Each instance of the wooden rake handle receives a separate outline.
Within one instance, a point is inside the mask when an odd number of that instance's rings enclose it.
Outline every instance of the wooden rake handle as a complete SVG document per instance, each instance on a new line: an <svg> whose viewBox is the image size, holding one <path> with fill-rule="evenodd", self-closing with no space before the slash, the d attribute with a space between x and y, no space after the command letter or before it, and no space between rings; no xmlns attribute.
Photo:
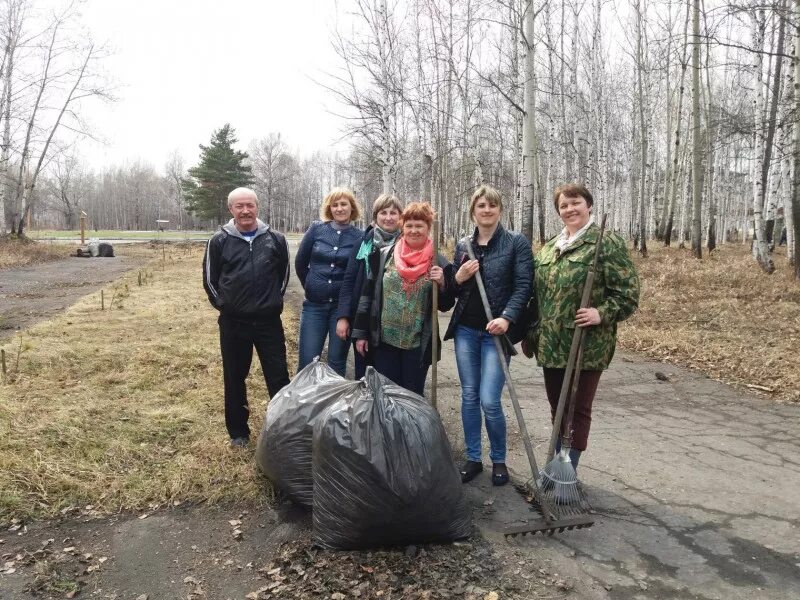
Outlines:
<svg viewBox="0 0 800 600"><path fill-rule="evenodd" d="M438 411L437 384L438 386L438 370L437 361L439 345L439 322L438 318L439 296L439 289L437 284L433 281L432 290L431 314L432 324L432 353L431 376L431 384L430 397L432 406ZM438 254L439 223L438 219L434 219L432 224L433 248L433 266L438 266Z"/></svg>
<svg viewBox="0 0 800 600"><path fill-rule="evenodd" d="M581 350L586 332L585 328L576 326L573 335L555 416L553 420L553 428L547 456L548 461L553 455L556 443L561 431L561 427L566 401L572 389L571 383L580 350ZM591 293L594 282L596 269L599 263L599 258L606 222L606 215L604 214L601 220L600 230L596 245L593 262L587 274L582 293L580 308L588 308L591 301ZM578 372L575 377L580 377Z"/></svg>

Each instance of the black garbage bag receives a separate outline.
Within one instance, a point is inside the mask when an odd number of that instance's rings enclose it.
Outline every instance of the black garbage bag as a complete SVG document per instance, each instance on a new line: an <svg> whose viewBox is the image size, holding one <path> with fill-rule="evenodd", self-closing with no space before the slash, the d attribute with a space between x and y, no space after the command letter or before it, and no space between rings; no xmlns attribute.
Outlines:
<svg viewBox="0 0 800 600"><path fill-rule="evenodd" d="M453 541L471 535L471 511L463 492L462 485L440 417L425 399L393 383L369 367L359 389L330 406L314 425L313 452L314 500L313 505L313 536L316 543L326 548L355 549L379 546Z"/></svg>
<svg viewBox="0 0 800 600"><path fill-rule="evenodd" d="M257 444L256 455L258 464L267 477L293 501L310 509L313 501L312 460L312 438L314 422L330 405L358 387L359 383L344 379L325 363L315 359L295 376L269 403L263 428Z"/></svg>

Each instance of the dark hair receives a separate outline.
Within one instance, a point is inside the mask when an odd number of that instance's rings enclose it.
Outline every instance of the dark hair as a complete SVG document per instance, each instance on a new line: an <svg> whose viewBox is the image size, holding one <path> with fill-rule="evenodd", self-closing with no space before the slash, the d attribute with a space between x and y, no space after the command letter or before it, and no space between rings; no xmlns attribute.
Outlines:
<svg viewBox="0 0 800 600"><path fill-rule="evenodd" d="M585 199L588 206L593 207L593 196L583 184L573 183L569 183L557 187L554 193L553 200L553 205L558 213L558 207L559 199L562 195L568 198L576 198L581 197Z"/></svg>

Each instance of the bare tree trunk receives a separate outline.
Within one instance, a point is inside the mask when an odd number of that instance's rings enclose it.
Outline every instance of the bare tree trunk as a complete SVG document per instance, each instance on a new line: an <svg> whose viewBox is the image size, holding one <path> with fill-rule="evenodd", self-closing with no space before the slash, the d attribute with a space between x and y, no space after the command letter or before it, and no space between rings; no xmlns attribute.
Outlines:
<svg viewBox="0 0 800 600"><path fill-rule="evenodd" d="M764 180L763 176L765 153L763 130L764 108L763 57L764 34L766 27L766 16L765 11L762 7L753 16L754 66L756 85L754 100L755 128L755 159L753 199L754 227L755 240L753 246L753 255L764 271L771 274L774 270L774 265L769 253L768 245L766 239L766 229L763 217L764 199Z"/></svg>
<svg viewBox="0 0 800 600"><path fill-rule="evenodd" d="M524 66L525 77L524 86L524 102L522 155L523 167L523 209L522 232L528 240L533 241L533 212L535 200L536 174L537 169L535 116L536 104L534 48L534 8L532 0L527 0L525 5L523 34L525 47Z"/></svg>
<svg viewBox="0 0 800 600"><path fill-rule="evenodd" d="M642 10L642 0L637 0L636 5L637 16L636 21L636 45L637 51L636 82L638 101L640 160L640 165L638 199L639 204L638 215L638 229L639 251L643 257L647 257L646 228L647 217L646 212L646 197L648 138L647 127L645 116L645 94L643 85L644 55L642 30L644 17Z"/></svg>
<svg viewBox="0 0 800 600"><path fill-rule="evenodd" d="M691 0L687 0L687 8L684 26L684 40L682 53L680 82L678 88L678 102L676 114L674 152L668 198L665 204L665 213L662 219L664 224L663 233L665 246L669 246L671 242L672 230L677 199L677 193L681 143L682 112L685 87L685 76L688 64L687 56L688 48L688 27L691 10Z"/></svg>
<svg viewBox="0 0 800 600"><path fill-rule="evenodd" d="M693 254L697 258L702 258L702 236L701 219L702 197L702 148L700 104L700 28L699 24L700 6L700 0L694 0L693 11L692 79L693 84L692 95L693 132L692 138L693 150L692 180L693 206L692 231L691 242Z"/></svg>
<svg viewBox="0 0 800 600"><path fill-rule="evenodd" d="M795 0L794 12L795 16L795 54L794 67L795 71L794 84L794 178L792 201L793 228L794 240L792 255L794 259L794 278L800 280L800 0Z"/></svg>

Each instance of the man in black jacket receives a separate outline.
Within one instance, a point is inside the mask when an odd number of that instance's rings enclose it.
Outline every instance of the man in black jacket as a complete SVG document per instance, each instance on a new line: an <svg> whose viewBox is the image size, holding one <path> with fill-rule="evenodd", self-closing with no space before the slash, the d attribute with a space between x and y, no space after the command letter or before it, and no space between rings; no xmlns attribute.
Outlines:
<svg viewBox="0 0 800 600"><path fill-rule="evenodd" d="M284 332L280 315L283 308L283 298L289 278L289 253L285 237L257 218L258 202L255 192L248 188L237 188L228 195L228 207L233 217L208 241L203 264L204 286L210 302L219 312L220 341L224 376L225 418L232 447L244 447L248 444L250 431L247 423L249 414L245 381L251 365L254 345L258 354L270 396L274 395L289 382Z"/></svg>

